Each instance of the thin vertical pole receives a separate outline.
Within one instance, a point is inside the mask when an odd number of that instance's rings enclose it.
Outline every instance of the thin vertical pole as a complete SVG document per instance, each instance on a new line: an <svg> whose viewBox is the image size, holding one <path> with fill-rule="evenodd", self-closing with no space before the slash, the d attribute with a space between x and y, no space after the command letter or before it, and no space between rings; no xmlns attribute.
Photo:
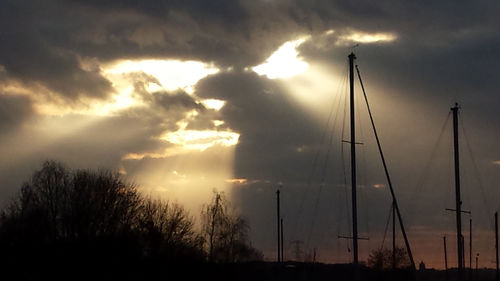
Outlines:
<svg viewBox="0 0 500 281"><path fill-rule="evenodd" d="M470 218L469 223L469 279L472 280L472 218Z"/></svg>
<svg viewBox="0 0 500 281"><path fill-rule="evenodd" d="M279 262L282 260L280 259L281 253L280 248L281 248L280 229L280 193L279 188L276 192L277 196L277 262Z"/></svg>
<svg viewBox="0 0 500 281"><path fill-rule="evenodd" d="M349 60L349 68L350 90L350 130L351 136L350 140L351 146L351 178L352 200L352 215L353 243L353 264L357 269L358 263L358 239L357 216L357 207L356 166L356 152L355 145L356 147L355 130L355 115L354 92L354 60L356 58L353 52L348 56Z"/></svg>
<svg viewBox="0 0 500 281"><path fill-rule="evenodd" d="M462 234L462 252L463 262L463 266L462 266L464 270L464 271L465 272L466 265L465 267L465 263L466 264L465 258L466 260L465 255L466 257L465 252L465 238ZM464 275L466 274L464 273Z"/></svg>
<svg viewBox="0 0 500 281"><path fill-rule="evenodd" d="M445 269L445 279L446 281L450 280L448 278L448 269L447 254L446 237L447 236L443 236L444 249L444 253Z"/></svg>
<svg viewBox="0 0 500 281"><path fill-rule="evenodd" d="M393 200L392 209L392 268L395 269L396 267L396 240L395 223L395 216L396 218L395 209L395 203Z"/></svg>
<svg viewBox="0 0 500 281"><path fill-rule="evenodd" d="M458 104L456 103L454 107L451 109L453 113L453 131L454 143L455 181L456 203L456 217L457 239L458 268L458 281L463 281L463 248L462 237L461 214L461 208L460 183L459 155L458 129Z"/></svg>
<svg viewBox="0 0 500 281"><path fill-rule="evenodd" d="M284 231L283 228L283 218L281 218L280 230L281 234L280 232L281 240L281 260L283 263L284 259L284 246L283 231Z"/></svg>
<svg viewBox="0 0 500 281"><path fill-rule="evenodd" d="M215 232L215 228L217 216L218 209L220 197L220 194L216 192L215 205L212 210L212 222L210 236L209 254L209 258L210 262L213 262L213 245Z"/></svg>
<svg viewBox="0 0 500 281"><path fill-rule="evenodd" d="M495 212L495 248L496 266L496 281L500 281L499 265L498 242L498 212Z"/></svg>

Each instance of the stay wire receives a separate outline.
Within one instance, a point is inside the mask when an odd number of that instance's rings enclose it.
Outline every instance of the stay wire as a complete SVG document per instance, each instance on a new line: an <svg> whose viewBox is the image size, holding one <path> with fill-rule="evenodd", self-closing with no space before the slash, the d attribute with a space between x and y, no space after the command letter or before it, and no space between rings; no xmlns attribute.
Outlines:
<svg viewBox="0 0 500 281"><path fill-rule="evenodd" d="M306 240L306 248L309 247L309 242L315 227L316 220L318 209L320 197L323 188L326 182L326 178L327 174L329 160L333 143L334 135L336 131L337 125L337 121L339 114L341 99L339 97L337 109L334 116L328 142L327 151L324 161L321 176L319 188L313 209L313 215L311 221L311 225L309 229L309 233ZM339 91L344 88L344 81L346 84L346 80L343 80L339 89Z"/></svg>
<svg viewBox="0 0 500 281"><path fill-rule="evenodd" d="M335 97L332 101L329 114L321 137L320 142L313 159L312 168L308 176L307 181L307 185L304 196L301 196L301 200L299 204L299 207L297 211L296 219L294 221L293 232L297 237L297 228L302 216L302 213L305 201L307 197L307 193L308 193L312 184L312 180L314 176L317 166L319 159L320 152L323 146L323 144L327 135L328 130L332 116L334 111L334 107L336 100ZM337 111L340 106L340 98L337 107Z"/></svg>
<svg viewBox="0 0 500 281"><path fill-rule="evenodd" d="M467 132L466 132L463 120L464 119L461 113L459 111L460 119L459 117L461 128L462 126L462 131L464 135L465 140L467 149L469 153L469 156L473 165L475 175L478 182L481 193L482 200L484 205L486 209L487 215L492 213L491 210L489 202L487 199L486 194L484 188L483 182L482 182L477 163L474 156L473 155L472 151ZM490 221L491 227L493 227L493 224L491 220L487 220Z"/></svg>
<svg viewBox="0 0 500 281"><path fill-rule="evenodd" d="M347 220L346 221L347 226L346 228L350 237L352 237L351 220L351 211L349 207L349 199L347 185L346 161L345 157L344 146L345 128L347 116L347 90L344 94L344 113L342 125L341 140L340 144L341 146L341 158L343 175L344 185L343 183L344 188L346 213ZM351 239L346 241L347 251L349 252L351 251L352 243ZM346 74L348 66L346 63ZM347 80L347 73L344 78Z"/></svg>
<svg viewBox="0 0 500 281"><path fill-rule="evenodd" d="M429 158L424 167L421 174L417 181L410 198L417 198L417 193L421 195L422 188L424 187L425 181L428 177L430 172L431 166L435 159L439 146L442 141L444 133L449 123L449 121L451 114L451 110L447 115L443 124L441 127L441 130L435 143L433 147ZM409 209L414 209L414 205L417 200L412 200L410 203L411 205Z"/></svg>
<svg viewBox="0 0 500 281"><path fill-rule="evenodd" d="M388 230L388 227L390 223L390 220L392 216L392 210L393 206L391 203L391 208L389 210L389 215L388 215L386 223L383 237L382 242L380 248L380 249L384 249L383 248L385 241Z"/></svg>

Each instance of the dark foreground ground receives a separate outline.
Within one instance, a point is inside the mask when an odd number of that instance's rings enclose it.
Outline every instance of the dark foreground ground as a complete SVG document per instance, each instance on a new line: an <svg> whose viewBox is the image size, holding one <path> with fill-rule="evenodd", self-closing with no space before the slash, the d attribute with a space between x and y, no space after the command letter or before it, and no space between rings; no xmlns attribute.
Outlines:
<svg viewBox="0 0 500 281"><path fill-rule="evenodd" d="M4 264L0 269L0 280L59 280L76 281L83 280L87 281L104 280L188 280L211 281L281 281L324 281L328 280L349 281L355 280L353 267L347 264L291 263L280 264L267 262L262 262L227 264L212 264L202 263L180 264L166 264L151 262L136 262L125 265L113 265L113 261L85 266L86 262L73 263L69 260L62 263L52 263L46 260L41 260L39 264L27 266L20 264ZM376 281L380 280L395 281L414 280L411 272L407 270L379 271L363 267L360 271L360 281ZM445 271L431 270L416 271L416 281L456 281L456 272L450 269L447 280ZM465 281L480 281L495 280L495 271L486 269L471 272L472 276L466 271Z"/></svg>

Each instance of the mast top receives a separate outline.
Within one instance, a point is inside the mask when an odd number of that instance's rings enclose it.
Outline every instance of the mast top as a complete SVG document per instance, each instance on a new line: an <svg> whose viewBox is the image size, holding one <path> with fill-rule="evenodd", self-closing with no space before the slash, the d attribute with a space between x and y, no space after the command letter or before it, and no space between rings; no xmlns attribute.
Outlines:
<svg viewBox="0 0 500 281"><path fill-rule="evenodd" d="M354 53L355 52L351 52L348 57L350 58L353 57L351 58L356 59L356 57Z"/></svg>
<svg viewBox="0 0 500 281"><path fill-rule="evenodd" d="M455 106L451 108L451 110L455 110L460 109L460 107L458 103L456 102L455 101Z"/></svg>

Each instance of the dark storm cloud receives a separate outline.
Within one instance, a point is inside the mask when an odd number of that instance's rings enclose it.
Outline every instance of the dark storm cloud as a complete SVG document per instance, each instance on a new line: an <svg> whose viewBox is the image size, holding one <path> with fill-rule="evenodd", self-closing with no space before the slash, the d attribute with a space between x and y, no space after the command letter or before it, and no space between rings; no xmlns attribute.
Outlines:
<svg viewBox="0 0 500 281"><path fill-rule="evenodd" d="M360 29L364 31L395 31L400 40L414 44L434 47L453 43L456 38L483 37L493 31L480 25L485 21L494 23L496 18L491 10L475 4L458 5L448 2L438 6L394 3L366 3L362 1L347 4L342 1L238 1L219 0L215 1L158 1L145 3L141 1L50 1L42 3L35 1L2 1L2 12L0 64L4 66L9 75L26 83L38 83L69 98L77 98L81 96L104 97L112 90L109 82L101 76L98 69L82 69L79 59L96 58L103 61L125 58L152 57L191 59L214 62L219 65L243 67L261 62L280 44L300 34L317 34L332 28L341 32L347 29ZM441 16L452 4L455 12Z"/></svg>
<svg viewBox="0 0 500 281"><path fill-rule="evenodd" d="M259 76L252 72L230 72L201 80L197 87L197 94L204 98L212 98L226 100L227 104L221 109L222 120L226 121L227 126L240 133L240 139L236 149L235 177L248 177L256 179L271 179L276 182L284 178L291 180L304 177L296 172L302 171L308 163L306 155L297 152L297 148L306 145L310 145L318 135L317 126L306 112L291 100L279 84Z"/></svg>
<svg viewBox="0 0 500 281"><path fill-rule="evenodd" d="M102 98L106 96L111 89L110 83L97 72L83 70L80 66L78 60L78 54L57 42L54 37L62 36L66 32L70 32L61 17L65 11L58 7L56 2L45 3L34 1L25 2L13 1L2 1L0 11L0 64L5 68L7 75L28 85L34 85L39 84L71 100L75 100L82 96L86 96Z"/></svg>

